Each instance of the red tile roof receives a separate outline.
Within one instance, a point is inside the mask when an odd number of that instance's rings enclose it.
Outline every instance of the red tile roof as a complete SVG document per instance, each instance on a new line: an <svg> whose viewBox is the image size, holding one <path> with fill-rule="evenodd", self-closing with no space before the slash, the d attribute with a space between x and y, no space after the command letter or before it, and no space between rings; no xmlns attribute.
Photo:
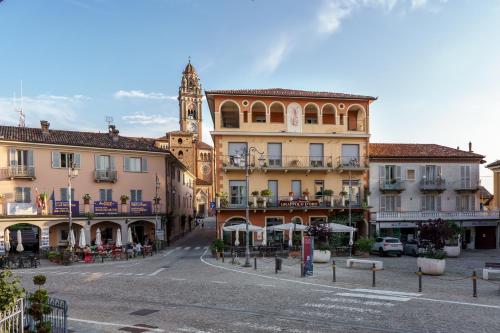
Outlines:
<svg viewBox="0 0 500 333"><path fill-rule="evenodd" d="M205 91L206 95L226 95L249 96L261 96L284 97L293 97L316 98L350 99L372 100L376 100L376 97L360 95L340 93L334 92L327 92L309 91L288 89L278 88L270 88L268 89L246 89L224 90L213 90Z"/></svg>
<svg viewBox="0 0 500 333"><path fill-rule="evenodd" d="M496 160L496 161L491 163L486 166L488 168L493 168L500 167L500 160Z"/></svg>
<svg viewBox="0 0 500 333"><path fill-rule="evenodd" d="M481 160L485 157L479 154L435 144L411 144L389 143L370 143L370 159L393 158L404 158L427 159L431 158L440 159L476 159Z"/></svg>
<svg viewBox="0 0 500 333"><path fill-rule="evenodd" d="M196 147L199 149L207 149L212 150L213 148L213 147L206 143L200 141L196 143Z"/></svg>
<svg viewBox="0 0 500 333"><path fill-rule="evenodd" d="M36 128L9 126L0 126L0 141L8 141L62 145L117 149L156 152L166 152L154 146L155 139L119 136L115 143L108 132L102 133L75 131L57 130L50 129L49 134L44 134L40 128Z"/></svg>

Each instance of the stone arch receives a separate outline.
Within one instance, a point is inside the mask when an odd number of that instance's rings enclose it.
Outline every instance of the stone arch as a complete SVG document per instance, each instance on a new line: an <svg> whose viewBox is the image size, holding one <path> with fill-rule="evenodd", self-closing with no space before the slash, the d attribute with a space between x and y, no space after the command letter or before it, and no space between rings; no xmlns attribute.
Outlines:
<svg viewBox="0 0 500 333"><path fill-rule="evenodd" d="M304 109L304 123L307 124L317 124L319 119L319 110L320 110L319 106L315 103L307 103Z"/></svg>
<svg viewBox="0 0 500 333"><path fill-rule="evenodd" d="M326 103L328 104L323 105L322 112L322 120L323 124L336 124L336 108L333 104L329 103Z"/></svg>
<svg viewBox="0 0 500 333"><path fill-rule="evenodd" d="M2 229L0 229L2 233L4 243L5 245L5 238L7 235L7 230L9 230L9 237L10 249L9 253L16 253L17 241L17 231L20 230L24 252L28 252L39 253L42 244L41 239L42 238L41 231L41 227L36 224L28 222L24 223L19 223L19 221L12 221L10 222L2 222Z"/></svg>
<svg viewBox="0 0 500 333"><path fill-rule="evenodd" d="M101 236L103 245L104 244L114 245L116 241L117 230L120 229L122 233L122 243L127 242L123 237L123 230L121 230L122 225L120 223L113 221L106 220L102 221L95 222L91 225L90 230L90 240L87 241L92 245L95 245L97 227L101 230Z"/></svg>
<svg viewBox="0 0 500 333"><path fill-rule="evenodd" d="M127 228L131 228L132 238L134 243L140 242L143 246L146 239L151 241L155 240L155 223L151 221L145 220L137 220L128 223ZM126 239L124 243L128 242Z"/></svg>
<svg viewBox="0 0 500 333"><path fill-rule="evenodd" d="M254 101L251 106L252 122L254 123L258 122L259 123L265 123L266 121L267 107L265 103L261 101Z"/></svg>
<svg viewBox="0 0 500 333"><path fill-rule="evenodd" d="M53 223L49 223L49 246L52 248L58 248L56 247L65 248L68 246L68 241L69 225L67 221L54 221ZM72 227L75 238L75 246L80 246L79 241L80 232L85 232L84 223L86 222L77 223L73 220ZM88 244L90 240L86 239L86 243Z"/></svg>
<svg viewBox="0 0 500 333"><path fill-rule="evenodd" d="M285 107L283 103L281 102L276 101L271 103L269 110L270 110L270 122L273 123L284 123L285 117Z"/></svg>
<svg viewBox="0 0 500 333"><path fill-rule="evenodd" d="M348 107L347 112L347 126L348 130L357 131L364 131L365 128L366 112L365 108L362 105L358 104L353 104Z"/></svg>
<svg viewBox="0 0 500 333"><path fill-rule="evenodd" d="M235 101L231 100L224 100L220 105L221 127L226 128L239 128L240 116L240 107Z"/></svg>

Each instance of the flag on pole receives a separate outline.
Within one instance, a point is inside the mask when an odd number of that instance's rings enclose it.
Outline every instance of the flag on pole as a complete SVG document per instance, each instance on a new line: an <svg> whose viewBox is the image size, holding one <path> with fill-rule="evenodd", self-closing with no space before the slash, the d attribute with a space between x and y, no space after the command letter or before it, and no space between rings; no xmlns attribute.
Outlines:
<svg viewBox="0 0 500 333"><path fill-rule="evenodd" d="M40 197L37 187L35 189L35 200L37 208L41 208L42 207L42 203Z"/></svg>

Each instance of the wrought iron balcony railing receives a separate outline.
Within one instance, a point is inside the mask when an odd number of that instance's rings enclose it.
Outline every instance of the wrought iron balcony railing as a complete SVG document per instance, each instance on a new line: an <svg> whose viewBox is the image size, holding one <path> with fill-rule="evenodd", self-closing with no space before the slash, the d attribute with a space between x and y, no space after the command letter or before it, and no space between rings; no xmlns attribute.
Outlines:
<svg viewBox="0 0 500 333"><path fill-rule="evenodd" d="M420 184L420 190L423 191L444 191L446 188L446 184L445 179L441 177L438 177L433 179L425 178L421 179Z"/></svg>
<svg viewBox="0 0 500 333"><path fill-rule="evenodd" d="M35 169L34 167L24 166L11 166L6 169L7 177L11 179L18 178L22 178L35 179Z"/></svg>
<svg viewBox="0 0 500 333"><path fill-rule="evenodd" d="M95 181L98 182L116 182L117 180L117 171L115 170L105 169L107 170L96 170L94 171Z"/></svg>
<svg viewBox="0 0 500 333"><path fill-rule="evenodd" d="M379 181L379 187L380 191L397 191L399 192L405 190L405 183L404 181L395 179L387 180L384 179Z"/></svg>

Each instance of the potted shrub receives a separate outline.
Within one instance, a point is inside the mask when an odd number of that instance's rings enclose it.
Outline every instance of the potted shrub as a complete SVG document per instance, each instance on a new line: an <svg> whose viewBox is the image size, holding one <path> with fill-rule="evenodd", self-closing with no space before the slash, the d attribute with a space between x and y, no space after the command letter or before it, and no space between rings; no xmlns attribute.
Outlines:
<svg viewBox="0 0 500 333"><path fill-rule="evenodd" d="M52 324L50 320L46 320L48 315L52 314L52 307L48 304L49 296L47 290L42 288L46 281L46 277L43 275L37 275L33 277L33 282L38 288L36 291L28 296L28 300L30 301L30 305L26 309L27 312L31 317L34 320L36 332L41 333L48 333L52 332Z"/></svg>
<svg viewBox="0 0 500 333"><path fill-rule="evenodd" d="M257 198L259 194L259 191L255 190L256 191L252 191L251 196L252 194L253 204L255 206L257 206Z"/></svg>
<svg viewBox="0 0 500 333"><path fill-rule="evenodd" d="M372 248L374 241L372 238L366 237L361 237L356 241L355 246L356 244L356 250L364 257L368 257Z"/></svg>
<svg viewBox="0 0 500 333"><path fill-rule="evenodd" d="M292 201L294 196L294 192L292 191L290 191L289 194L289 200Z"/></svg>
<svg viewBox="0 0 500 333"><path fill-rule="evenodd" d="M265 201L263 197L258 197L257 200L257 204L259 208L265 207L264 206Z"/></svg>
<svg viewBox="0 0 500 333"><path fill-rule="evenodd" d="M308 189L305 189L302 194L303 194L304 198L304 200L307 200L305 201L309 200L309 195L310 193Z"/></svg>
<svg viewBox="0 0 500 333"><path fill-rule="evenodd" d="M309 226L306 231L309 235L315 238L315 248L313 255L313 261L319 263L325 263L329 261L331 257L331 254L329 244L329 240L332 232L326 224L322 223L314 223Z"/></svg>
<svg viewBox="0 0 500 333"><path fill-rule="evenodd" d="M88 205L90 203L91 197L89 193L86 193L82 198L84 202L84 204Z"/></svg>
<svg viewBox="0 0 500 333"><path fill-rule="evenodd" d="M211 243L210 247L212 254L215 257L217 257L217 254L222 252L223 251L225 246L222 239L216 239Z"/></svg>
<svg viewBox="0 0 500 333"><path fill-rule="evenodd" d="M419 257L417 260L417 264L424 274L435 275L440 275L444 273L446 264L445 258L446 254L444 251L445 242L453 235L453 231L445 221L441 219L437 219L435 220L430 220L426 222L417 222L417 227L421 240L427 240L428 244L424 252Z"/></svg>
<svg viewBox="0 0 500 333"><path fill-rule="evenodd" d="M334 205L334 203L333 190L329 189L323 191L324 201L329 203L330 207L333 207Z"/></svg>
<svg viewBox="0 0 500 333"><path fill-rule="evenodd" d="M268 206L267 205L268 197L270 197L272 195L272 191L269 189L265 189L260 192L260 193L264 200L264 207Z"/></svg>
<svg viewBox="0 0 500 333"><path fill-rule="evenodd" d="M346 202L347 192L342 190L342 191L339 192L339 194L341 197L342 202L342 206L346 206Z"/></svg>
<svg viewBox="0 0 500 333"><path fill-rule="evenodd" d="M446 254L447 257L457 257L460 255L461 249L461 229L456 223L452 221L448 221L447 224L451 231L451 233L450 237L446 240L445 244L444 249L443 249Z"/></svg>
<svg viewBox="0 0 500 333"><path fill-rule="evenodd" d="M121 195L120 198L121 204L123 205L127 204L127 202L129 199L130 198L126 195Z"/></svg>

